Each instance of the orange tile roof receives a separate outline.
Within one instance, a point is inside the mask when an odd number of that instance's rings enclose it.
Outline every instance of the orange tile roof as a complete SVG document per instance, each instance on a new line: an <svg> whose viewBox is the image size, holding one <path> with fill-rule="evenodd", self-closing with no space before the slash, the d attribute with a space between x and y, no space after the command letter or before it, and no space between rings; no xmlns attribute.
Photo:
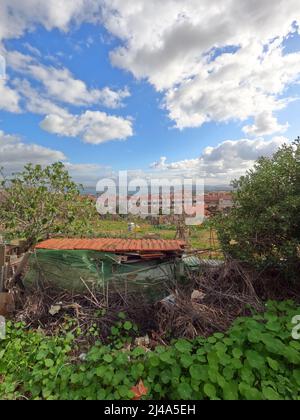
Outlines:
<svg viewBox="0 0 300 420"><path fill-rule="evenodd" d="M88 239L55 238L47 240L37 245L35 249L64 250L90 250L104 252L143 252L141 253L150 252L178 252L183 251L186 244L184 241L174 240L131 239L114 239L110 238Z"/></svg>

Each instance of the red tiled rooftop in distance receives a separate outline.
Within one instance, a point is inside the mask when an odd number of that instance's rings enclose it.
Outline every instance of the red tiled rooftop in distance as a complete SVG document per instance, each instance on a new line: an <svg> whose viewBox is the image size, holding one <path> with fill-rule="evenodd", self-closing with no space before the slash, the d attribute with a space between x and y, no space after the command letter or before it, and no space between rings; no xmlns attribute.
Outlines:
<svg viewBox="0 0 300 420"><path fill-rule="evenodd" d="M154 252L158 251L163 252L178 252L183 251L186 244L184 241L172 240L136 239L111 239L113 238L85 239L57 238L47 240L37 245L35 249L64 250L90 250L104 252Z"/></svg>

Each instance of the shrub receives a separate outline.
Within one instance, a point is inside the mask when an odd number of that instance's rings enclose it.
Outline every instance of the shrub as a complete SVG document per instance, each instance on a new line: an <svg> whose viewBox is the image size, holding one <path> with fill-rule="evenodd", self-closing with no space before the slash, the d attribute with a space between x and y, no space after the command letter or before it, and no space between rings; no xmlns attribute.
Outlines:
<svg viewBox="0 0 300 420"><path fill-rule="evenodd" d="M220 241L224 252L232 258L249 262L260 268L270 267L278 267L287 274L298 280L300 259L299 255L300 237L300 138L291 145L284 145L270 158L263 158L259 159L253 169L238 180L232 183L236 190L235 197L235 204L229 216L220 217L217 221L217 228Z"/></svg>

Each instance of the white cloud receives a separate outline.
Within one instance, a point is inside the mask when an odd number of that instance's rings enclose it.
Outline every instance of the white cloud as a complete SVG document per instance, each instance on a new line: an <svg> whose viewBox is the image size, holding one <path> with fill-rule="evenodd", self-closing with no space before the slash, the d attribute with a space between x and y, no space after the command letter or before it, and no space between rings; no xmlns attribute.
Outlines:
<svg viewBox="0 0 300 420"><path fill-rule="evenodd" d="M43 147L36 144L24 144L19 137L5 134L3 131L0 131L0 167L4 167L5 171L9 173L19 171L23 169L24 165L29 163L47 165L59 161L64 161L66 158L62 152Z"/></svg>
<svg viewBox="0 0 300 420"><path fill-rule="evenodd" d="M55 114L63 116L64 115L68 115L67 111L48 98L45 94L32 87L32 86L28 80L15 79L13 82L13 86L15 87L15 90L22 99L23 104L25 109L29 112L40 115Z"/></svg>
<svg viewBox="0 0 300 420"><path fill-rule="evenodd" d="M273 111L278 111L285 107L289 100L279 98L288 83L296 82L300 73L300 52L283 56L281 49L277 47L262 59L263 46L255 48L242 49L234 54L224 54L218 57L214 62L208 63L202 67L202 72L190 80L183 82L180 86L169 89L166 95L165 105L169 112L170 117L176 122L178 128L195 127L211 121L227 122L234 119L244 121L251 117L258 117L262 115L272 115ZM275 118L266 133L270 134L282 130ZM257 134L264 134L258 130Z"/></svg>
<svg viewBox="0 0 300 420"><path fill-rule="evenodd" d="M53 114L47 115L45 119L42 121L41 126L46 131L63 136L72 137L80 137L84 142L92 144L100 144L112 140L124 140L133 135L132 121L121 117L107 115L107 113L95 111L88 111L80 115L67 114L62 116Z"/></svg>
<svg viewBox="0 0 300 420"><path fill-rule="evenodd" d="M87 111L79 115L75 115L68 112L68 110L59 106L54 102L50 100L43 94L34 89L27 80L21 80L17 79L14 83L18 91L24 100L25 104L26 110L33 113L46 116L40 124L41 128L48 132L62 136L73 137L78 137L87 143L94 144L100 144L112 140L124 140L133 135L133 125L131 119L109 115L103 112L95 111Z"/></svg>
<svg viewBox="0 0 300 420"><path fill-rule="evenodd" d="M299 80L300 70L300 53L285 54L282 48L285 37L296 29L295 22L300 22L300 2L296 0L251 0L247 1L233 0L187 0L183 1L171 0L160 1L134 0L127 2L120 0L105 0L104 21L107 29L121 40L123 44L111 52L111 60L114 65L132 72L136 78L146 79L165 94L165 107L178 128L197 127L209 121L225 122L232 120L244 121L252 117L257 119L263 114L273 115L287 105L288 100L282 100L281 96L287 87ZM269 134L283 131L283 127L274 118L263 131L259 126L248 128L253 134L265 132Z"/></svg>
<svg viewBox="0 0 300 420"><path fill-rule="evenodd" d="M22 74L28 76L41 83L44 89L44 94L53 99L64 103L77 106L100 105L114 109L122 106L122 101L131 94L127 88L114 91L108 87L101 89L89 89L84 81L75 78L71 72L66 68L58 68L51 66L42 65L35 57L23 54L17 51L6 51L6 58L9 67Z"/></svg>
<svg viewBox="0 0 300 420"><path fill-rule="evenodd" d="M225 141L214 147L206 147L199 158L168 163L166 158L162 157L159 161L152 164L150 168L160 171L176 171L182 174L189 175L194 175L202 176L216 183L229 183L232 179L244 175L247 170L251 169L258 158L263 156L270 157L282 144L290 142L285 137L275 137L268 141L260 138L254 140L244 139L232 141L231 140Z"/></svg>
<svg viewBox="0 0 300 420"><path fill-rule="evenodd" d="M9 87L6 80L0 78L0 110L3 110L11 112L16 113L20 112L19 101L20 99L18 93L14 90Z"/></svg>
<svg viewBox="0 0 300 420"><path fill-rule="evenodd" d="M251 126L246 126L242 129L244 133L255 137L260 136L268 135L274 133L274 132L281 133L285 132L289 128L289 124L280 125L277 120L272 114L267 112L263 112L262 114L257 115L255 119L255 123Z"/></svg>
<svg viewBox="0 0 300 420"><path fill-rule="evenodd" d="M282 44L289 34L298 30L296 24L300 22L300 0L251 0L247 1L233 0L163 0L130 0L47 0L2 0L0 7L0 39L17 37L41 24L48 30L55 28L66 31L74 24L86 22L103 22L109 32L121 40L121 45L113 50L110 55L114 65L129 71L138 79L146 79L159 91L164 92L164 105L171 119L180 130L186 127L198 127L209 121L225 122L233 120L246 121L250 118L254 118L254 124L244 126L244 132L255 136L284 132L287 125L278 123L276 113L284 108L291 99L286 97L286 88L298 81L300 73L300 53L285 54ZM122 105L122 100L128 96L128 90L97 89L88 87L83 81L73 76L67 68L46 67L37 63L35 59L17 54L10 59L14 66L42 83L50 99L82 107L98 103L110 108L116 108ZM38 52L27 45L28 49L38 58Z"/></svg>
<svg viewBox="0 0 300 420"><path fill-rule="evenodd" d="M4 173L8 175L15 172L22 171L25 165L29 163L36 164L40 164L43 166L49 165L58 161L63 162L75 182L81 183L85 185L96 186L97 181L102 177L106 177L111 175L111 169L98 164L82 163L75 163L69 162L67 158L62 152L40 146L36 144L25 144L19 136L5 134L4 132L0 130L0 168L4 167Z"/></svg>
<svg viewBox="0 0 300 420"><path fill-rule="evenodd" d="M153 169L164 170L178 170L187 171L192 169L199 168L199 160L198 158L194 159L184 160L172 163L168 163L166 157L161 157L159 161L152 164L149 166Z"/></svg>
<svg viewBox="0 0 300 420"><path fill-rule="evenodd" d="M0 39L15 38L22 36L26 30L32 30L39 24L43 25L48 31L56 28L63 31L67 31L71 23L79 24L83 22L97 22L100 18L100 1L90 0L21 0L1 0L0 5Z"/></svg>
<svg viewBox="0 0 300 420"><path fill-rule="evenodd" d="M73 180L86 186L94 187L96 194L96 185L99 180L103 178L112 177L112 172L111 168L96 164L91 164L87 163L87 164L82 163L76 164L67 162L65 165L66 168L69 172Z"/></svg>
<svg viewBox="0 0 300 420"><path fill-rule="evenodd" d="M83 81L75 79L68 69L59 69L51 66L47 67L37 62L36 58L21 53L17 51L6 52L8 66L12 68L17 72L43 84L43 88L35 86L27 79L15 78L12 83L15 89L15 93L20 101L23 109L36 114L46 116L40 125L46 131L63 136L78 137L87 143L98 144L112 140L124 140L133 135L132 121L128 118L124 118L97 111L87 111L78 115L71 114L68 109L60 105L62 103L80 106L101 105L110 108L117 108L122 106L122 100L131 95L127 89L114 91L107 87L101 90L97 89L88 89Z"/></svg>

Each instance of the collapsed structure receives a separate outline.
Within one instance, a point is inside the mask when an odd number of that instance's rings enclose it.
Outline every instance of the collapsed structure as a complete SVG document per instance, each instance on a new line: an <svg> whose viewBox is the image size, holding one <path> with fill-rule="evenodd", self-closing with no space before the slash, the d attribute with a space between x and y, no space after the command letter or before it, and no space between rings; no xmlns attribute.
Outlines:
<svg viewBox="0 0 300 420"><path fill-rule="evenodd" d="M178 240L130 239L113 239L109 238L89 239L56 238L47 240L37 245L29 263L30 269L25 276L24 283L26 287L51 286L79 293L88 288L106 294L110 291L118 292L123 296L129 293L141 292L152 300L160 299L166 296L166 292L174 286L174 282L182 276L184 271L182 257L185 251L186 242Z"/></svg>

